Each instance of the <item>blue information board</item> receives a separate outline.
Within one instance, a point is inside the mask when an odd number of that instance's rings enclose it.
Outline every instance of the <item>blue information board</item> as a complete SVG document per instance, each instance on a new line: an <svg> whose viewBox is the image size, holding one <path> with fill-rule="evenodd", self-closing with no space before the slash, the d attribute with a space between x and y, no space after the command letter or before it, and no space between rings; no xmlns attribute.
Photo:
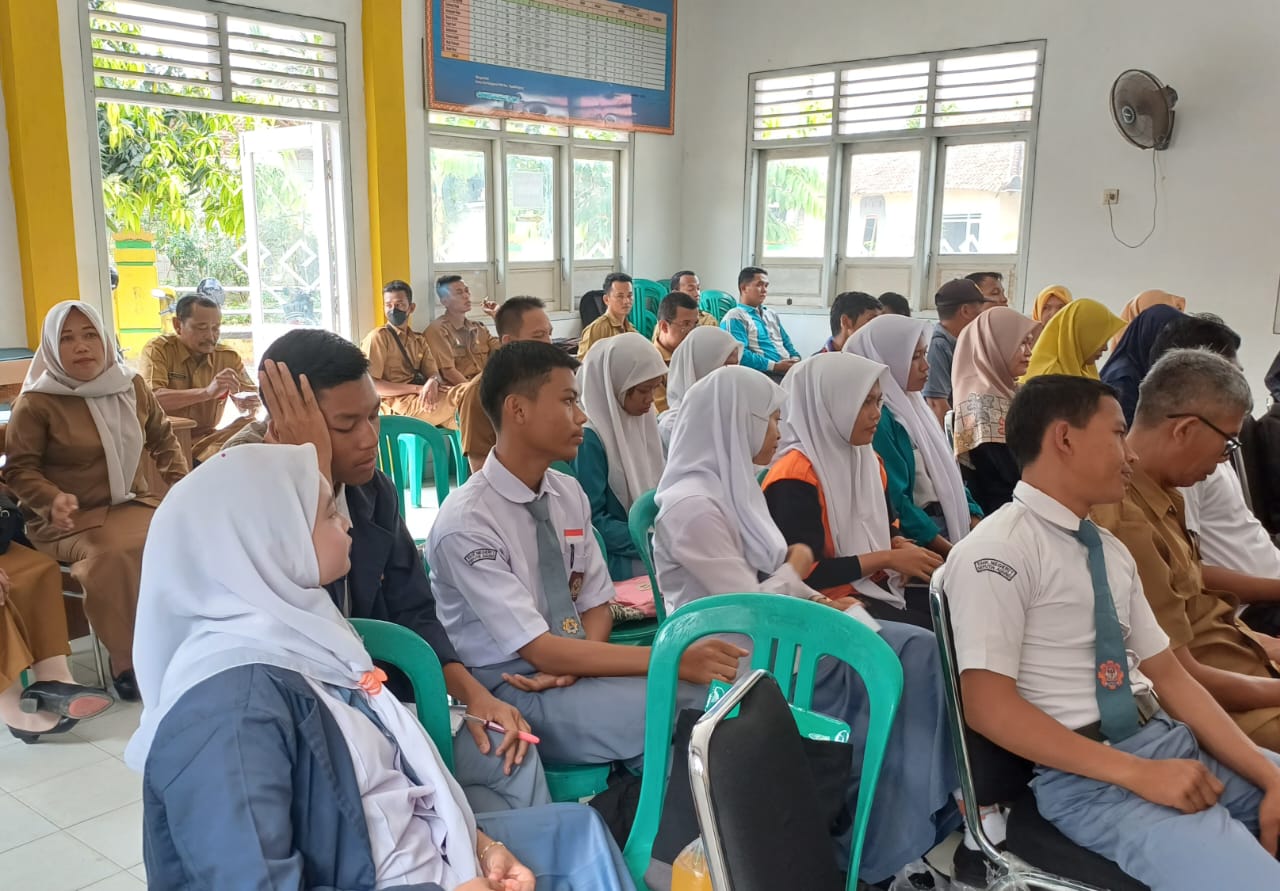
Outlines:
<svg viewBox="0 0 1280 891"><path fill-rule="evenodd" d="M544 119L612 129L673 133L674 57L677 0L633 0L628 4L605 0L428 0L428 106L477 115Z"/></svg>

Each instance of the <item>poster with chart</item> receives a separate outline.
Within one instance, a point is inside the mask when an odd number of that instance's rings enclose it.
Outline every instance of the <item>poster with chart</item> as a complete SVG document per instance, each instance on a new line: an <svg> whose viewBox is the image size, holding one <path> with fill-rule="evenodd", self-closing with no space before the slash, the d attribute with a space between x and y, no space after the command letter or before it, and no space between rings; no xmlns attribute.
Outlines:
<svg viewBox="0 0 1280 891"><path fill-rule="evenodd" d="M429 44L427 51L427 104L432 108L479 115L551 120L601 128L672 133L673 125L674 67L676 0L634 0L628 4L608 0L427 0Z"/></svg>

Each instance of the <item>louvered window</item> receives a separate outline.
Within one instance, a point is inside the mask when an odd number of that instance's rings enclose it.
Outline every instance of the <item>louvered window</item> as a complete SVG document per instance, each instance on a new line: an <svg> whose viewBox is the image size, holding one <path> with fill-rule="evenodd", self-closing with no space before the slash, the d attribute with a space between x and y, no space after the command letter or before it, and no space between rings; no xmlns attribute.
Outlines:
<svg viewBox="0 0 1280 891"><path fill-rule="evenodd" d="M912 130L1032 121L1042 63L1042 50L1035 46L1006 50L1002 48L930 54L899 60L836 64L827 69L753 75L752 82L753 112L752 137L755 142L864 136Z"/></svg>
<svg viewBox="0 0 1280 891"><path fill-rule="evenodd" d="M749 78L752 193L747 212L752 216L747 256L770 269L772 298L791 306L824 306L841 291L906 293L919 310L932 309L931 297L943 280L977 271L999 273L1017 306L1025 265L1036 126L1046 43L1039 41L756 73Z"/></svg>
<svg viewBox="0 0 1280 891"><path fill-rule="evenodd" d="M218 7L219 11L119 0L88 0L87 5L95 92L98 97L137 102L144 97L170 104L257 113L270 109L272 117L338 118L342 113L344 52L341 24L292 17L271 21L255 10L251 16L238 15L235 7Z"/></svg>

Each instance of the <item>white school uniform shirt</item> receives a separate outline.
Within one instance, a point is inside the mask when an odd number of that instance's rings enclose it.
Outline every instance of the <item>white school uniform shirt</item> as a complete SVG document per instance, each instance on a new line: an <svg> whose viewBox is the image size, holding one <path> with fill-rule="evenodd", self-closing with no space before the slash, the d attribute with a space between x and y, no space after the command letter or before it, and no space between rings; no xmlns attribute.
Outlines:
<svg viewBox="0 0 1280 891"><path fill-rule="evenodd" d="M1087 548L1073 536L1081 521L1070 509L1025 482L1017 483L1013 501L993 513L953 549L946 563L945 582L951 610L959 670L984 669L1015 679L1019 695L1072 730L1097 722L1094 592L1087 561ZM1170 646L1145 597L1135 563L1122 542L1100 527L1110 588L1125 638L1132 691L1136 694L1152 691L1151 683L1136 667Z"/></svg>
<svg viewBox="0 0 1280 891"><path fill-rule="evenodd" d="M615 594L608 570L593 533L589 501L575 478L549 469L536 493L512 474L491 451L482 469L446 500L428 535L426 549L437 614L464 665L481 668L518 659L518 650L550 630L547 600L541 586L535 520L523 505L548 492L550 518L557 531L568 578L582 572L582 588L575 605L579 614L612 600Z"/></svg>
<svg viewBox="0 0 1280 891"><path fill-rule="evenodd" d="M1280 578L1280 552L1265 529L1246 504L1240 479L1226 462L1219 464L1209 477L1191 487L1179 489L1184 498L1187 529L1198 534L1202 560L1206 564L1261 578Z"/></svg>
<svg viewBox="0 0 1280 891"><path fill-rule="evenodd" d="M821 595L803 583L791 566L785 562L763 582L744 556L744 546L737 525L726 517L716 500L707 496L693 496L681 500L679 509L664 515L655 527L654 554L657 580L668 614L700 598L727 593L757 592L774 593L808 599Z"/></svg>

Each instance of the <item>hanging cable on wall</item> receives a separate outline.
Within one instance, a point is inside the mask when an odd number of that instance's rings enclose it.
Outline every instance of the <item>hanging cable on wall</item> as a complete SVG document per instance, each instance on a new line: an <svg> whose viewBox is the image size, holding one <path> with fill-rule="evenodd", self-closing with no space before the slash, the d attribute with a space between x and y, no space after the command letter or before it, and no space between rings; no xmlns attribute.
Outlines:
<svg viewBox="0 0 1280 891"><path fill-rule="evenodd" d="M1158 152L1151 151L1153 174L1153 201L1151 227L1146 235L1139 241L1135 243L1130 243L1121 238L1116 231L1113 204L1107 205L1111 234L1114 240L1126 248L1135 249L1142 247L1153 235L1157 226L1159 201L1159 193Z"/></svg>

